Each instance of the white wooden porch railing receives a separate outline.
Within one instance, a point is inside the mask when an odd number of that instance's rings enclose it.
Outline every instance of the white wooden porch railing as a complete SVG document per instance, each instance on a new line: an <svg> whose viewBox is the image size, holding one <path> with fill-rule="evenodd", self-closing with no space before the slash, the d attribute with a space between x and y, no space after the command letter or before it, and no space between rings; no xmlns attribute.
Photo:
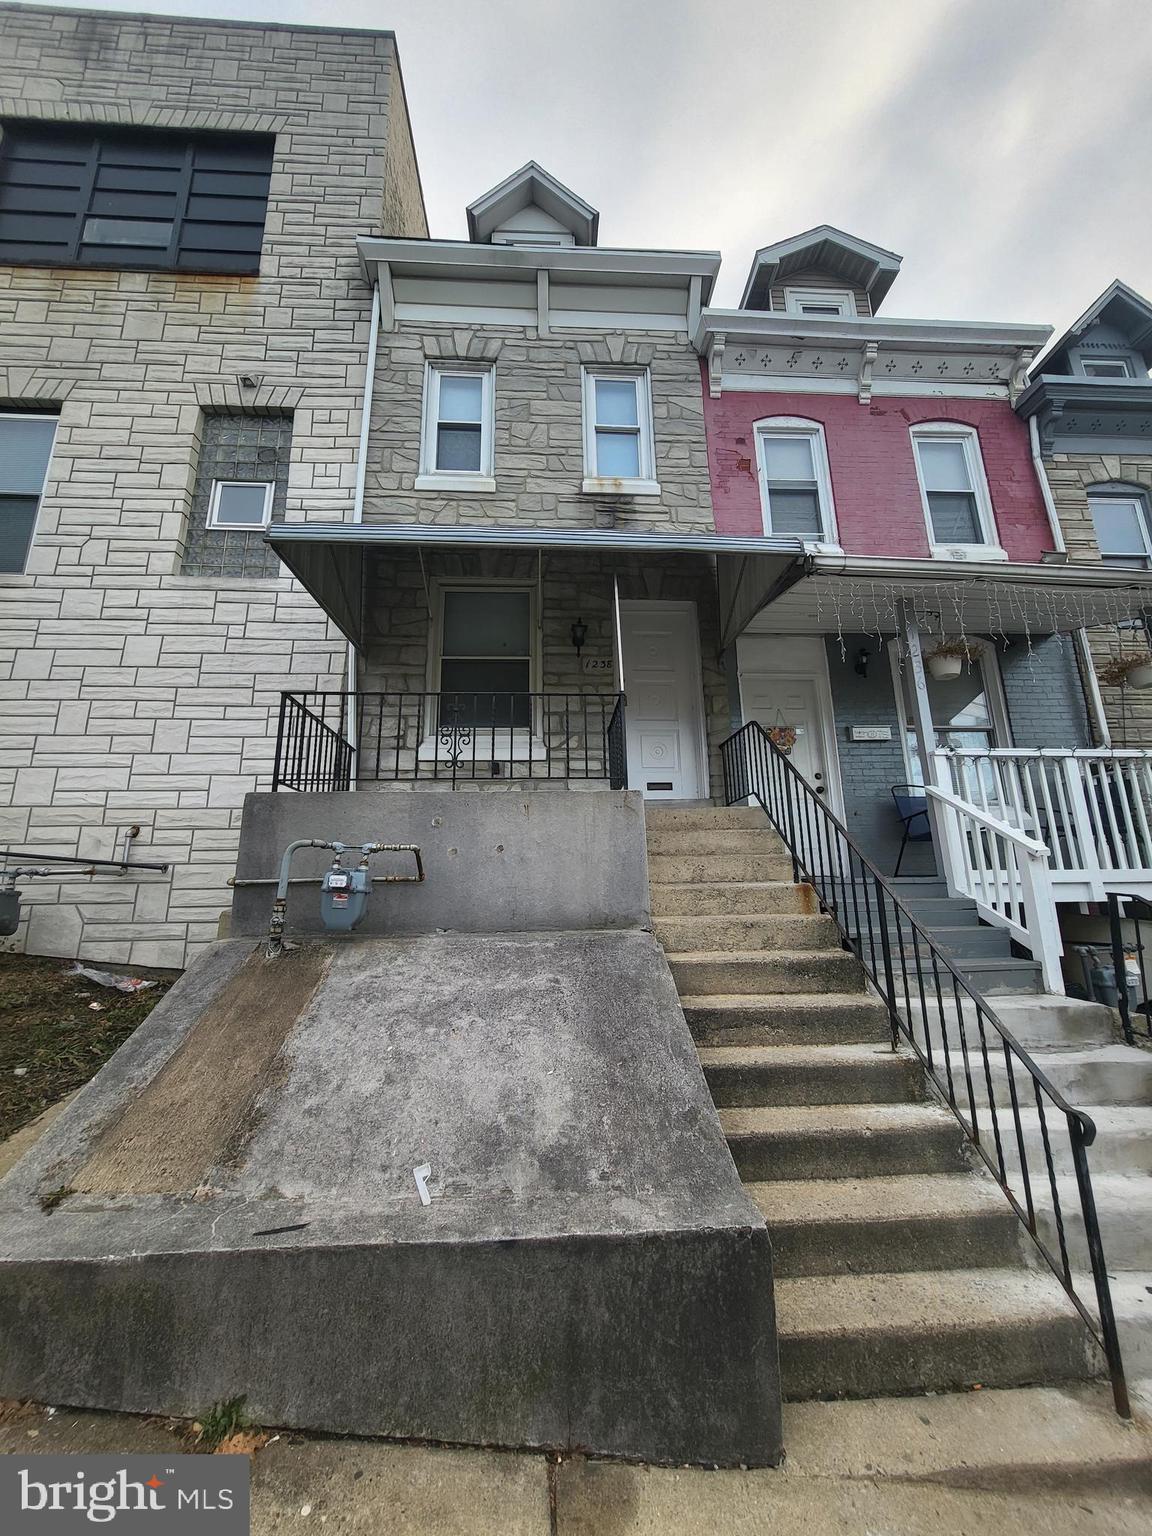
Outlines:
<svg viewBox="0 0 1152 1536"><path fill-rule="evenodd" d="M1045 991L1064 994L1061 964L1062 948L1047 845L990 811L936 786L926 789L935 809L935 824L941 835L942 864L950 889L974 900L983 919L1008 931L1040 964Z"/></svg>

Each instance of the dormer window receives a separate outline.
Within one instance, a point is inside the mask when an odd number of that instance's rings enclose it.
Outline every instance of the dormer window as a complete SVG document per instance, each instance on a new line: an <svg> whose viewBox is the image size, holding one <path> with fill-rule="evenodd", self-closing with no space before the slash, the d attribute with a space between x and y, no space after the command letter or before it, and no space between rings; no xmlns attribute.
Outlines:
<svg viewBox="0 0 1152 1536"><path fill-rule="evenodd" d="M1129 359L1122 357L1082 359L1082 365L1085 376L1092 378L1133 378L1134 374Z"/></svg>
<svg viewBox="0 0 1152 1536"><path fill-rule="evenodd" d="M853 294L849 290L786 288L785 292L786 308L788 313L807 316L829 318L841 317L856 318L856 307Z"/></svg>

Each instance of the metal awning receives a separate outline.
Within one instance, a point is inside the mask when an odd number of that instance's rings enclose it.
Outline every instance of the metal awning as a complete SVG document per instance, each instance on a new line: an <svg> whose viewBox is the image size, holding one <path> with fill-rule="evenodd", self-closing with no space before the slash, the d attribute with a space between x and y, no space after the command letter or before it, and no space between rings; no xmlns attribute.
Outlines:
<svg viewBox="0 0 1152 1536"><path fill-rule="evenodd" d="M720 587L724 645L733 639L743 626L789 571L802 576L805 566L801 543L795 538L733 538L720 535L574 528L548 529L517 527L291 523L272 523L264 535L279 557L347 638L360 648L364 644L368 562L370 555L394 548L554 551L706 555L715 560Z"/></svg>
<svg viewBox="0 0 1152 1536"><path fill-rule="evenodd" d="M761 579L759 593L748 593L742 608L753 611L743 628L783 634L897 633L905 609L925 633L1003 635L1059 633L1136 621L1152 609L1152 571L1137 571L1093 563L1018 563L890 559L813 554L805 559L800 575L769 591L766 576Z"/></svg>

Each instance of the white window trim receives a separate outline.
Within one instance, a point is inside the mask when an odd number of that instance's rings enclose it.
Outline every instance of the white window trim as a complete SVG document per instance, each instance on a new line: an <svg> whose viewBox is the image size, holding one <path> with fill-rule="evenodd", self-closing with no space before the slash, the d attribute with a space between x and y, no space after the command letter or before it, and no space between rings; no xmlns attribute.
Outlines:
<svg viewBox="0 0 1152 1536"><path fill-rule="evenodd" d="M1100 355L1080 358L1081 369L1085 377L1121 378L1132 379L1136 377L1132 367L1131 361L1127 356L1119 355ZM1089 369L1093 366L1100 364L1112 365L1119 364L1123 370L1122 374L1109 374L1101 375L1089 373Z"/></svg>
<svg viewBox="0 0 1152 1536"><path fill-rule="evenodd" d="M522 579L477 577L465 580L443 580L433 578L430 588L430 630L427 661L426 690L429 695L439 695L442 652L444 591L500 590L529 593L529 693L541 693L542 655L539 588L536 583ZM504 748L497 760L503 761L527 760L529 756L542 762L547 746L534 725L529 730L521 727L496 728L496 746ZM445 757L445 747L438 741L435 698L430 697L426 705L423 735L417 750L418 760L422 762Z"/></svg>
<svg viewBox="0 0 1152 1536"><path fill-rule="evenodd" d="M0 582L30 576L28 568L33 556L40 527L46 490L51 477L53 455L59 430L60 412L30 411L0 411L0 419L16 418L25 420L31 417L42 420L52 420L55 424L40 491L37 497L36 511L26 550L23 569L19 572L0 572Z"/></svg>
<svg viewBox="0 0 1152 1536"><path fill-rule="evenodd" d="M1008 555L1000 544L977 430L965 423L935 422L914 423L910 428L911 442L925 525L933 557L943 559L977 558L992 561L1007 561ZM934 534L930 505L919 454L919 440L932 437L957 440L962 443L975 500L982 539L974 543L955 542L939 543Z"/></svg>
<svg viewBox="0 0 1152 1536"><path fill-rule="evenodd" d="M444 359L436 362L426 362L425 369L421 426L421 446L419 471L415 480L415 489L477 493L494 493L496 489L494 465L494 428L495 364ZM443 470L436 467L437 429L439 422L439 386L442 375L469 375L482 377L480 470L476 471Z"/></svg>
<svg viewBox="0 0 1152 1536"><path fill-rule="evenodd" d="M979 637L965 636L965 641L974 660L978 661L992 720L993 750L1011 749L1014 745L998 652L994 642ZM901 640L895 639L888 642L888 648L902 753L909 784L914 782L913 774L919 771L919 763L913 761L909 740L912 724L908 717L901 676ZM922 634L921 641L926 657L933 647L933 637ZM905 657L904 666L910 665Z"/></svg>
<svg viewBox="0 0 1152 1536"><path fill-rule="evenodd" d="M208 516L206 524L207 528L222 531L242 532L267 527L271 520L272 501L275 485L275 481L240 480L236 479L213 479ZM220 522L218 514L219 502L222 489L231 486L262 486L264 490L264 502L262 520L260 524Z"/></svg>
<svg viewBox="0 0 1152 1536"><path fill-rule="evenodd" d="M581 489L584 494L659 496L662 490L656 477L653 420L650 371L646 368L623 368L593 366L582 369L582 393L584 473ZM595 401L594 386L597 379L637 380L640 476L632 478L604 477L597 475L595 433Z"/></svg>
<svg viewBox="0 0 1152 1536"><path fill-rule="evenodd" d="M820 538L804 538L805 548L828 553L841 553L828 457L824 425L816 420L792 417L771 417L755 422L753 426L756 448L758 480L764 534L773 535L770 514L770 501L764 440L769 437L807 437L811 443L822 526Z"/></svg>
<svg viewBox="0 0 1152 1536"><path fill-rule="evenodd" d="M857 310L854 293L850 290L826 289L812 289L785 287L785 298L786 312L795 315L805 315L804 305L821 305L826 307L835 304L838 308L838 317L857 319ZM816 319L834 317L817 315L806 317Z"/></svg>
<svg viewBox="0 0 1152 1536"><path fill-rule="evenodd" d="M1100 542L1093 513L1093 504L1097 502L1117 502L1137 508L1139 525L1145 544L1144 558L1152 565L1152 511L1147 494L1140 488L1135 487L1127 491L1118 486L1102 487L1098 490L1089 485L1086 492L1093 533L1101 559L1105 564L1110 560L1126 563L1141 556L1114 552L1106 552Z"/></svg>

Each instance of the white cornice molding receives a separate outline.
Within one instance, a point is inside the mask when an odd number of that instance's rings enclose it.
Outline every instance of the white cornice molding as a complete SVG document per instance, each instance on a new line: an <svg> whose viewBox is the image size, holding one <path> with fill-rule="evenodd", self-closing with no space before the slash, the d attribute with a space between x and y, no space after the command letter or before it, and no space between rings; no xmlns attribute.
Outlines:
<svg viewBox="0 0 1152 1536"><path fill-rule="evenodd" d="M357 247L364 276L372 283L381 265L387 265L395 277L415 273L448 277L529 278L542 270L574 279L631 277L659 281L674 278L689 286L693 277L701 278L701 299L708 297L722 261L718 252L617 249L598 247L516 247L453 241L432 241L404 238L358 238Z"/></svg>
<svg viewBox="0 0 1152 1536"><path fill-rule="evenodd" d="M941 351L997 352L1015 357L1023 348L1039 349L1052 333L1052 327L1011 323L879 317L802 317L786 314L710 308L704 310L693 342L699 352L704 353L710 333L723 332L731 343L787 343L817 345L863 346L873 342L882 350L908 350L928 346Z"/></svg>

